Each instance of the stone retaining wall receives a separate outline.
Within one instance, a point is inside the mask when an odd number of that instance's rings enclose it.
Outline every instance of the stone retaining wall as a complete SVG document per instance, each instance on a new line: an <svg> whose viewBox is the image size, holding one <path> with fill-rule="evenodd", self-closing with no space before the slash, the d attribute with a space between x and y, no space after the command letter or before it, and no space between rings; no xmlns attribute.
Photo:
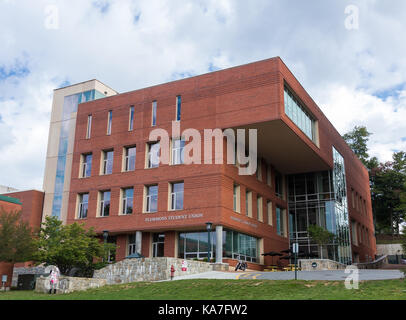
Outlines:
<svg viewBox="0 0 406 320"><path fill-rule="evenodd" d="M213 270L213 264L205 262L191 260L187 260L187 271L182 271L182 263L183 259L163 257L157 258L125 259L94 272L93 278L98 279L106 279L108 284L113 284L126 283L138 281L149 281L166 280L170 279L170 271L172 264L175 269L174 277L179 276L207 272Z"/></svg>
<svg viewBox="0 0 406 320"><path fill-rule="evenodd" d="M45 270L45 267L39 266L37 267L14 267L12 279L12 287L17 287L18 275L27 274L44 274Z"/></svg>
<svg viewBox="0 0 406 320"><path fill-rule="evenodd" d="M74 277L61 276L57 285L57 289L56 293L70 293L76 291L83 291L92 288L98 288L106 285L107 281L103 279L86 278ZM50 285L50 281L49 277L40 276L42 277L36 279L36 283L35 292L45 293L49 293Z"/></svg>
<svg viewBox="0 0 406 320"><path fill-rule="evenodd" d="M299 259L299 267L300 265L302 271L326 270L330 270L345 269L346 265L333 260L325 259ZM314 263L318 264L315 268L311 265Z"/></svg>

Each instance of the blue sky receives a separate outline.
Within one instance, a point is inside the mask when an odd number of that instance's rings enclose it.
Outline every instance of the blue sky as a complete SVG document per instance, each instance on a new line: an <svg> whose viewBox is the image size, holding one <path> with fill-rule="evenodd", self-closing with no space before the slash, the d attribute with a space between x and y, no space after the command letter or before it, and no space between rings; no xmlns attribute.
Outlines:
<svg viewBox="0 0 406 320"><path fill-rule="evenodd" d="M364 125L373 133L369 143L370 153L383 161L391 160L392 150L406 150L406 43L402 39L406 29L406 1L379 0L314 0L310 2L301 0L196 0L192 1L134 0L0 0L0 185L7 185L21 189L42 188L53 89L70 84L96 78L120 92L128 91L181 78L239 65L279 55L342 135L357 125ZM346 9L355 7L357 14L349 14Z"/></svg>

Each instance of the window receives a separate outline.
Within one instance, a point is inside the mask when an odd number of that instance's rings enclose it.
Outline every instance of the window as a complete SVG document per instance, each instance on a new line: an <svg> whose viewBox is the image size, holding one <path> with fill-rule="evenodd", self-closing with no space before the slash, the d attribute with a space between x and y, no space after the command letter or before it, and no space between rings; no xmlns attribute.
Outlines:
<svg viewBox="0 0 406 320"><path fill-rule="evenodd" d="M283 191L282 178L281 174L277 173L275 173L275 190L276 196L280 197L278 198L283 198Z"/></svg>
<svg viewBox="0 0 406 320"><path fill-rule="evenodd" d="M181 120L181 97L180 95L176 97L176 120L179 121Z"/></svg>
<svg viewBox="0 0 406 320"><path fill-rule="evenodd" d="M284 210L278 207L276 207L276 211L277 227L277 234L281 236L285 236L285 219L283 215L284 214Z"/></svg>
<svg viewBox="0 0 406 320"><path fill-rule="evenodd" d="M110 135L111 133L112 117L112 113L111 109L108 113L107 129L107 135Z"/></svg>
<svg viewBox="0 0 406 320"><path fill-rule="evenodd" d="M359 246L358 245L358 238L357 229L357 225L356 221L351 221L351 229L352 233L351 231L352 241L353 245Z"/></svg>
<svg viewBox="0 0 406 320"><path fill-rule="evenodd" d="M284 88L284 97L285 113L312 141L316 141L316 137L315 120L305 108L287 87L286 85Z"/></svg>
<svg viewBox="0 0 406 320"><path fill-rule="evenodd" d="M266 171L267 175L266 179L267 181L267 185L271 187L272 187L271 172L271 166L269 165L267 165L267 169Z"/></svg>
<svg viewBox="0 0 406 320"><path fill-rule="evenodd" d="M257 219L261 222L263 222L263 205L262 198L263 197L259 196L257 198Z"/></svg>
<svg viewBox="0 0 406 320"><path fill-rule="evenodd" d="M248 217L252 217L252 192L247 190L246 193L246 214Z"/></svg>
<svg viewBox="0 0 406 320"><path fill-rule="evenodd" d="M149 213L156 212L157 212L158 198L158 187L157 185L153 185L151 186L147 186L146 189L146 201L145 212Z"/></svg>
<svg viewBox="0 0 406 320"><path fill-rule="evenodd" d="M262 165L261 167L262 163L261 158L258 158L257 161L257 167L256 176L258 180L262 181Z"/></svg>
<svg viewBox="0 0 406 320"><path fill-rule="evenodd" d="M181 139L175 139L173 140L172 141L172 163L173 165L182 164L184 163L184 154L185 140Z"/></svg>
<svg viewBox="0 0 406 320"><path fill-rule="evenodd" d="M99 213L100 217L105 217L109 216L110 208L110 191L101 191L100 194L100 209Z"/></svg>
<svg viewBox="0 0 406 320"><path fill-rule="evenodd" d="M92 118L92 115L88 115L87 125L86 138L86 139L90 139L91 135Z"/></svg>
<svg viewBox="0 0 406 320"><path fill-rule="evenodd" d="M88 210L88 206L89 194L87 193L83 193L85 194L79 194L79 202L78 213L78 217L79 219L83 219L87 218Z"/></svg>
<svg viewBox="0 0 406 320"><path fill-rule="evenodd" d="M132 147L126 147L124 153L124 171L128 172L129 171L133 171L135 170L136 152L136 147L134 146Z"/></svg>
<svg viewBox="0 0 406 320"><path fill-rule="evenodd" d="M153 101L152 104L152 126L155 126L156 124L156 119L157 105L157 101Z"/></svg>
<svg viewBox="0 0 406 320"><path fill-rule="evenodd" d="M159 159L160 143L158 142L153 142L155 143L151 143L147 144L147 151L148 149L147 156L147 168L154 168L159 166L160 158Z"/></svg>
<svg viewBox="0 0 406 320"><path fill-rule="evenodd" d="M111 149L110 151L103 151L102 160L103 158L102 167L102 174L106 175L112 173L113 165L113 157L114 153Z"/></svg>
<svg viewBox="0 0 406 320"><path fill-rule="evenodd" d="M133 195L134 193L133 188L125 188L121 190L122 194L122 203L121 214L125 215L132 214L133 212Z"/></svg>
<svg viewBox="0 0 406 320"><path fill-rule="evenodd" d="M83 154L81 157L82 166L81 167L81 177L83 178L90 177L91 173L92 158L92 154Z"/></svg>
<svg viewBox="0 0 406 320"><path fill-rule="evenodd" d="M170 210L182 210L183 208L184 194L184 184L183 182L179 182L177 183L171 183L170 186L170 192L171 190L170 197L170 201L171 205L170 206Z"/></svg>
<svg viewBox="0 0 406 320"><path fill-rule="evenodd" d="M130 106L129 115L129 131L132 131L133 130L134 120L134 106Z"/></svg>
<svg viewBox="0 0 406 320"><path fill-rule="evenodd" d="M272 202L271 201L267 201L267 214L268 224L272 226L273 224L272 206Z"/></svg>
<svg viewBox="0 0 406 320"><path fill-rule="evenodd" d="M240 186L235 184L234 183L233 190L233 210L236 212L240 213Z"/></svg>
<svg viewBox="0 0 406 320"><path fill-rule="evenodd" d="M128 236L128 255L130 255L136 253L136 234L132 234Z"/></svg>

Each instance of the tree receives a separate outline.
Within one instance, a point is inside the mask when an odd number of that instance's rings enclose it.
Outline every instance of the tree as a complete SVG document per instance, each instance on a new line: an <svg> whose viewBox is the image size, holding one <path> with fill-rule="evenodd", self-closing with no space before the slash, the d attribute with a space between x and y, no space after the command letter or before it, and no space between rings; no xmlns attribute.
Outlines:
<svg viewBox="0 0 406 320"><path fill-rule="evenodd" d="M12 263L29 261L32 260L36 248L32 231L28 223L22 220L22 211L14 211L8 212L1 208L0 215L0 261Z"/></svg>
<svg viewBox="0 0 406 320"><path fill-rule="evenodd" d="M86 230L83 224L74 223L69 225L62 225L62 222L55 217L47 217L40 230L38 238L38 252L36 257L36 261L43 262L47 265L56 265L60 269L61 273L66 275L75 268L79 269L82 276L92 276L94 269L106 265L103 261L107 261L106 256L109 251L114 253L115 249L115 244L104 244L98 239L93 229Z"/></svg>
<svg viewBox="0 0 406 320"><path fill-rule="evenodd" d="M368 164L368 157L369 159L367 143L371 134L366 128L365 126L355 126L353 130L343 135L343 139L346 141L349 146L357 156L363 163L366 167Z"/></svg>
<svg viewBox="0 0 406 320"><path fill-rule="evenodd" d="M308 228L308 232L311 239L312 239L320 246L321 252L321 259L323 259L323 245L326 245L330 243L335 239L335 235L324 228L320 226L316 225L310 225Z"/></svg>

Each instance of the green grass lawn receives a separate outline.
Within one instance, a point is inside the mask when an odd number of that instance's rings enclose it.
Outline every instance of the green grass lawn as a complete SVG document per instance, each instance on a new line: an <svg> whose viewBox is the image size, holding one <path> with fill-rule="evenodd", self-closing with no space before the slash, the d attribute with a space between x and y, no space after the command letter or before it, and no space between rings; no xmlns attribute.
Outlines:
<svg viewBox="0 0 406 320"><path fill-rule="evenodd" d="M247 299L286 300L291 299L304 300L308 299L319 300L337 300L348 299L352 300L385 299L397 299L406 300L406 280L389 280L360 282L358 290L349 290L345 288L344 282L334 281L298 281L290 280L284 281L262 280L210 280L200 279L198 280L183 280L163 282L139 282L128 284L107 286L102 288L62 295L52 295L36 293L32 291L20 291L0 292L0 300L46 300L50 299L77 300L174 300L200 300L211 299L216 300L225 299L229 300L238 299Z"/></svg>

